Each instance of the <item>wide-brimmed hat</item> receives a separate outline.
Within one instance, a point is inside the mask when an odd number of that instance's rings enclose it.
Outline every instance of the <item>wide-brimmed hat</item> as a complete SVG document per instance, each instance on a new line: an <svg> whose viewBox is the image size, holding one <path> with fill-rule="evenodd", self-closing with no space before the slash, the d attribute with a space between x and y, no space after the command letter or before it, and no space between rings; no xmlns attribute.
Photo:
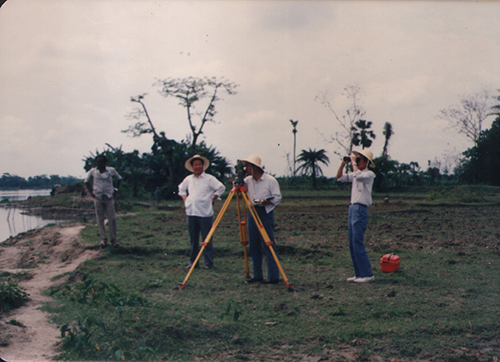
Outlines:
<svg viewBox="0 0 500 362"><path fill-rule="evenodd" d="M252 155L245 159L239 160L244 164L247 162L257 167L263 171L264 171L263 167L261 165L262 162L260 157L256 155Z"/></svg>
<svg viewBox="0 0 500 362"><path fill-rule="evenodd" d="M200 155L196 154L190 158L185 162L185 168L190 171L193 172L194 172L192 165L193 160L197 159L202 160L204 166L204 170L206 170L210 165L210 163L208 159Z"/></svg>
<svg viewBox="0 0 500 362"><path fill-rule="evenodd" d="M362 156L368 159L369 161L369 166L372 166L370 167L375 168L375 165L372 160L373 158L373 154L370 150L366 149L363 149L363 150L359 152L357 151L353 151L353 155L354 154L357 156Z"/></svg>

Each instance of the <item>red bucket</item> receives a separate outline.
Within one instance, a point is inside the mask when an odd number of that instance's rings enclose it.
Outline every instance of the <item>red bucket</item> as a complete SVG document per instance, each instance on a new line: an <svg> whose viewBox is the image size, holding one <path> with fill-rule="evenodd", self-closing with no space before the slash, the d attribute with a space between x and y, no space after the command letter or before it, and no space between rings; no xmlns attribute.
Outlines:
<svg viewBox="0 0 500 362"><path fill-rule="evenodd" d="M401 262L400 257L394 254L385 254L380 260L381 271L384 272L388 273L392 273L398 271Z"/></svg>

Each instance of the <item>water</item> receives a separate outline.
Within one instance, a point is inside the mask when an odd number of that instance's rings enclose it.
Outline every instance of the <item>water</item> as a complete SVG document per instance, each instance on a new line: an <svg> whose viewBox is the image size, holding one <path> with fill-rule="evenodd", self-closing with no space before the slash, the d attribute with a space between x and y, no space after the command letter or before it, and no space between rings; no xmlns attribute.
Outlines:
<svg viewBox="0 0 500 362"><path fill-rule="evenodd" d="M26 210L14 207L7 208L5 207L0 207L0 242L4 241L10 237L26 231L40 228L48 224L58 222L55 220L47 220L37 216L24 215L22 212ZM50 195L50 189L36 190L26 189L28 190L0 190L0 200L6 199L10 201L21 201L25 200L29 197L42 196L46 196Z"/></svg>

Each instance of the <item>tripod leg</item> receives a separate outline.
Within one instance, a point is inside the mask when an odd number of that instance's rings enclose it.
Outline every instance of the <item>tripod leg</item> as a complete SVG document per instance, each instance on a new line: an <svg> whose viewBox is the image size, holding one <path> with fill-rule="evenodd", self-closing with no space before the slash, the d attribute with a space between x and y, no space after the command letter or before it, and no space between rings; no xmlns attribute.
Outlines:
<svg viewBox="0 0 500 362"><path fill-rule="evenodd" d="M237 202L238 218L240 237L240 241L243 247L244 255L244 260L246 276L248 278L250 278L247 247L248 243L248 237L246 221L246 214L245 203L243 203L243 215L241 214L240 207L240 203L238 195L236 197Z"/></svg>
<svg viewBox="0 0 500 362"><path fill-rule="evenodd" d="M259 230L263 238L265 243L268 247L274 259L283 278L285 284L288 288L292 288L292 284L288 284L288 280L282 267L279 261L273 248L273 243L270 239L260 219L254 206L251 202L247 194L244 191L242 194L244 199Z"/></svg>
<svg viewBox="0 0 500 362"><path fill-rule="evenodd" d="M215 232L215 231L231 200L234 195L234 193L232 190L222 207L218 215L207 236L203 242L200 250L195 260L192 264L189 271L184 280L183 283L179 283L180 288L182 288L186 285L188 280L199 260L205 248Z"/></svg>

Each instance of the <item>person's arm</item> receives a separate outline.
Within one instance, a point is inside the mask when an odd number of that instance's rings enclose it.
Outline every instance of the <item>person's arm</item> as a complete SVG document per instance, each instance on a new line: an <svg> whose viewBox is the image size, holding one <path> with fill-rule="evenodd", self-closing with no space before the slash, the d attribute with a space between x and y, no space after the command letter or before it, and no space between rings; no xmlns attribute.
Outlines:
<svg viewBox="0 0 500 362"><path fill-rule="evenodd" d="M342 161L337 172L336 179L339 180L343 175L344 169L347 164L347 162L345 162L342 158Z"/></svg>
<svg viewBox="0 0 500 362"><path fill-rule="evenodd" d="M178 187L178 194L183 200L185 202L187 198L187 192L188 194L187 187L187 178L185 178Z"/></svg>
<svg viewBox="0 0 500 362"><path fill-rule="evenodd" d="M280 190L279 184L277 180L273 178L269 186L269 190L272 196L270 198L263 200L259 200L259 204L264 206L271 205L278 205L282 199L282 196Z"/></svg>
<svg viewBox="0 0 500 362"><path fill-rule="evenodd" d="M89 194L92 198L95 198L95 193L94 195L93 189L91 184L91 180L93 176L92 175L92 169L88 174L86 179L85 182L84 182Z"/></svg>

